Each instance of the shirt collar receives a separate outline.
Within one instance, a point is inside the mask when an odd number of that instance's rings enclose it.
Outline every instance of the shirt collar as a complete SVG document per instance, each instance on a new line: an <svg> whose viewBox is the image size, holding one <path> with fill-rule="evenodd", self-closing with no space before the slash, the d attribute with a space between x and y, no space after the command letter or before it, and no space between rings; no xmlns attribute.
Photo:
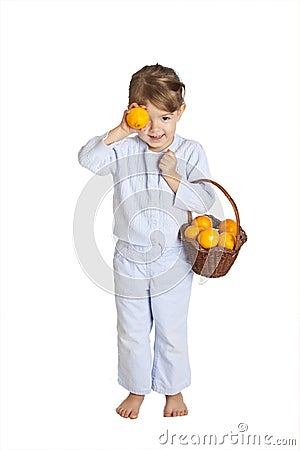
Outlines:
<svg viewBox="0 0 300 450"><path fill-rule="evenodd" d="M175 132L174 136L173 141L169 147L160 152L154 152L148 149L148 147L146 143L139 138L142 143L143 143L145 151L148 153L157 154L163 154L169 149L175 153L178 147L179 137Z"/></svg>

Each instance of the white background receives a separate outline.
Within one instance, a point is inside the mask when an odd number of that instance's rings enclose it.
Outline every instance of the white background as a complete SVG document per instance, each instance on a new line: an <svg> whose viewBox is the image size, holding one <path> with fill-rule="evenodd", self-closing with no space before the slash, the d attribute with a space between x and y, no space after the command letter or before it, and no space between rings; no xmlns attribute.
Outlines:
<svg viewBox="0 0 300 450"><path fill-rule="evenodd" d="M135 449L182 448L178 436L182 434L237 434L239 422L248 424L248 433L298 439L298 391L299 369L298 313L299 151L299 5L297 0L209 1L22 1L1 1L1 253L2 257L1 350L1 449L71 449ZM78 196L93 174L78 165L77 153L87 140L117 125L127 104L128 87L131 75L145 65L158 63L177 69L187 88L187 108L177 130L180 135L200 141L206 150L213 178L225 186L238 204L242 224L249 238L228 276L201 285L195 275L190 308L189 327L192 386L184 392L190 416L171 419L163 419L164 396L154 393L147 397L137 421L123 420L113 411L127 393L117 383L116 315L113 296L102 291L86 276L77 259L72 236L73 216ZM107 201L96 232L103 252L112 259L111 207ZM176 435L174 443L160 444L158 437L167 431ZM226 444L219 448L243 448ZM190 443L184 448L196 448Z"/></svg>

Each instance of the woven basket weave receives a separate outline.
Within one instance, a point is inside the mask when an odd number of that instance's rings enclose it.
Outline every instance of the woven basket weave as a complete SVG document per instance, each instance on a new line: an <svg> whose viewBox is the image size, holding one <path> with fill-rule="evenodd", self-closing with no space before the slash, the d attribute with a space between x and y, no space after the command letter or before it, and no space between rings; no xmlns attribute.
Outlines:
<svg viewBox="0 0 300 450"><path fill-rule="evenodd" d="M181 225L179 232L179 236L183 243L188 258L192 266L193 271L197 274L209 278L217 278L226 275L235 261L242 246L247 240L247 235L240 225L240 219L238 210L236 204L226 190L218 183L209 179L202 179L192 182L194 183L207 182L211 183L220 189L230 202L234 210L237 224L237 234L235 246L233 250L218 246L209 249L205 249L200 246L197 239L186 238L184 234L185 230L192 222L192 215L189 210L189 223ZM208 215L212 220L214 228L218 228L221 221L212 215Z"/></svg>

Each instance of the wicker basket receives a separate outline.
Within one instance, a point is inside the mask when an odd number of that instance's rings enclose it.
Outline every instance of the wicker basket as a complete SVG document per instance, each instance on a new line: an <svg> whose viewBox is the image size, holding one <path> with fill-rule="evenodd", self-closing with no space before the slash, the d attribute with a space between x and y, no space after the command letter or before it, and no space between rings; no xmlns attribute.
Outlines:
<svg viewBox="0 0 300 450"><path fill-rule="evenodd" d="M207 179L201 179L194 182L194 183L205 182L211 183L219 188L229 200L234 210L237 224L237 234L235 246L233 250L218 246L209 249L205 249L201 247L196 239L186 238L184 234L185 229L192 223L192 215L189 210L189 223L181 225L179 232L179 237L183 242L185 250L194 272L199 275L209 278L217 278L226 275L236 259L242 246L247 240L247 235L240 225L240 219L238 210L236 204L226 190L221 185L214 181ZM214 228L218 228L221 221L212 215L208 215L212 220Z"/></svg>

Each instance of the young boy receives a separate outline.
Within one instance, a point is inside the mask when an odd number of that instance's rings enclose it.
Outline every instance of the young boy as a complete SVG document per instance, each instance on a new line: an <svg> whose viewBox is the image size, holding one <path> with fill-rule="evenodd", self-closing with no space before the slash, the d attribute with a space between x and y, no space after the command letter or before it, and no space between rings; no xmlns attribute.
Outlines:
<svg viewBox="0 0 300 450"><path fill-rule="evenodd" d="M112 174L114 181L114 234L118 239L113 259L118 333L118 382L130 393L115 411L124 418L137 418L145 395L154 390L165 395L164 417L182 416L188 413L181 391L190 384L190 369L187 342L187 319L193 272L184 252L178 233L180 226L188 221L188 210L203 214L212 206L214 196L209 184L192 182L204 178L209 178L209 169L205 153L200 143L182 138L176 134L176 127L185 109L184 97L185 87L174 70L157 64L144 67L132 76L129 89L129 107L124 113L121 123L104 135L91 139L79 152L79 163L98 175ZM131 109L140 105L148 110L150 119L145 128L138 130L129 127L125 118ZM150 333L154 323L155 327L154 356L150 344Z"/></svg>

